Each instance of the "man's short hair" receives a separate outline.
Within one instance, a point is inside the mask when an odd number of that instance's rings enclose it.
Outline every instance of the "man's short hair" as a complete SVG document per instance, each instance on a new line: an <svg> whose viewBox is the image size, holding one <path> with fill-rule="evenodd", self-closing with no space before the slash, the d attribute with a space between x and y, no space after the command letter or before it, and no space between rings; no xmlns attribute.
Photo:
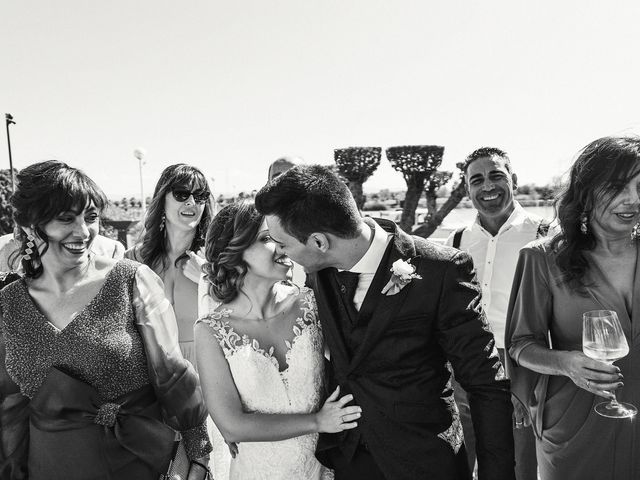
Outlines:
<svg viewBox="0 0 640 480"><path fill-rule="evenodd" d="M512 170L509 157L507 153L499 148L493 147L482 147L475 150L467 156L464 162L462 170L465 175L466 175L469 165L480 158L496 156L505 159L505 166L508 172L512 174Z"/></svg>
<svg viewBox="0 0 640 480"><path fill-rule="evenodd" d="M330 233L342 238L353 238L358 235L361 218L354 199L346 184L327 167L319 165L299 165L294 167L272 180L256 194L255 204L259 212L264 215L274 215L278 217L285 231L304 244L310 235L315 232Z"/></svg>
<svg viewBox="0 0 640 480"><path fill-rule="evenodd" d="M272 162L268 170L268 180L271 180L276 177L280 175L294 166L299 163L300 159L295 157L284 156L286 157L281 157Z"/></svg>

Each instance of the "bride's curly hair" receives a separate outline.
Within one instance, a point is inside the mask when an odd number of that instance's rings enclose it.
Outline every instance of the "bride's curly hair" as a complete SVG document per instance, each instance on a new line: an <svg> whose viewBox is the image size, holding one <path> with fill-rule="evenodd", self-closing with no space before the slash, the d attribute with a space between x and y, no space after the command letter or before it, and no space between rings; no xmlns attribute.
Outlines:
<svg viewBox="0 0 640 480"><path fill-rule="evenodd" d="M207 262L203 267L209 285L208 290L210 295L223 303L227 303L235 299L239 292L247 271L247 265L242 257L245 250L253 244L260 230L264 217L256 209L253 202L246 201L227 205L214 217L209 226L206 237L205 246L205 257Z"/></svg>

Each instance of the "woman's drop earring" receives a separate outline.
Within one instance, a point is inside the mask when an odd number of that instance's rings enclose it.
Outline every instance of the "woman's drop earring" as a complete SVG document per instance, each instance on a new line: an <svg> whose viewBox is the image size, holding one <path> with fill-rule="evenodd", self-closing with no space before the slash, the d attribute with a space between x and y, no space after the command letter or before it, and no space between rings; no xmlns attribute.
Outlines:
<svg viewBox="0 0 640 480"><path fill-rule="evenodd" d="M33 254L35 249L35 237L31 234L27 234L26 238L27 240L25 244L25 248L24 253L22 258L27 261L31 260Z"/></svg>
<svg viewBox="0 0 640 480"><path fill-rule="evenodd" d="M580 230L583 235L587 235L588 233L588 217L586 213L587 212L583 212L580 218Z"/></svg>

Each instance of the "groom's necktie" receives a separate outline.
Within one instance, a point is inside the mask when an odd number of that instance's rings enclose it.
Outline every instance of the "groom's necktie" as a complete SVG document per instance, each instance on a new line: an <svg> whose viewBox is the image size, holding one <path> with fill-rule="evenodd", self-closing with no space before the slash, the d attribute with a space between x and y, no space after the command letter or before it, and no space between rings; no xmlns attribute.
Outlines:
<svg viewBox="0 0 640 480"><path fill-rule="evenodd" d="M360 274L348 271L341 271L336 273L336 275L340 291L344 301L349 311L352 323L357 323L358 311L355 307L353 299L359 282L359 275Z"/></svg>

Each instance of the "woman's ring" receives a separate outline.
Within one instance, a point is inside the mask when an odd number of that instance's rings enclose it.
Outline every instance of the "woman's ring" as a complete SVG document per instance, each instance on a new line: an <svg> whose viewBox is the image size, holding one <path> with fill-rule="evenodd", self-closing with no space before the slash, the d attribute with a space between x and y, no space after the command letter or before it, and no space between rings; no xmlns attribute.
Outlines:
<svg viewBox="0 0 640 480"><path fill-rule="evenodd" d="M590 381L591 380L587 380L586 382L586 386L588 390L589 389L591 388Z"/></svg>
<svg viewBox="0 0 640 480"><path fill-rule="evenodd" d="M523 427L524 425L524 421L516 421L516 423L515 424L517 428L519 427Z"/></svg>

